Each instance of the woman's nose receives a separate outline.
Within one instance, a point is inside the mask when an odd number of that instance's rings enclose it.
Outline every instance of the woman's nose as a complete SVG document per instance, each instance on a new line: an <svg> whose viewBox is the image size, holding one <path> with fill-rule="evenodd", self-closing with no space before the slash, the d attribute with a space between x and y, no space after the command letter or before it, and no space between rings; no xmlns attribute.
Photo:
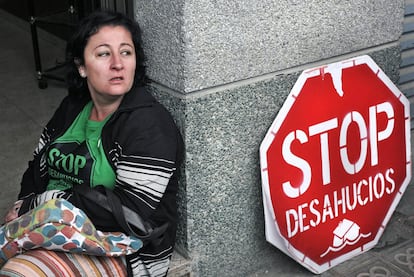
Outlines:
<svg viewBox="0 0 414 277"><path fill-rule="evenodd" d="M124 67L123 66L121 58L119 55L113 54L115 55L112 55L111 65L111 69L120 70Z"/></svg>

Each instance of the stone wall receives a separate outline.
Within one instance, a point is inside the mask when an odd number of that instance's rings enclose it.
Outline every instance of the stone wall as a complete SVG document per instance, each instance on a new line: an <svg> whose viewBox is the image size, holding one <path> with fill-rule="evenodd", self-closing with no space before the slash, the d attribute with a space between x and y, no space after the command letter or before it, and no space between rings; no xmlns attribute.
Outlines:
<svg viewBox="0 0 414 277"><path fill-rule="evenodd" d="M183 167L179 197L180 205L180 218L177 242L177 247L184 250L191 260L195 276L242 276L270 266L280 265L280 271L288 275L303 272L302 266L292 267L292 260L265 241L259 159L259 146L266 132L302 70L311 67L365 54L370 55L395 83L399 77L400 52L397 40L401 36L404 7L404 0L380 0L346 1L332 0L310 1L286 0L275 1L265 0L241 0L237 1L221 0L179 0L173 1L135 0L135 15L143 30L144 48L147 56L148 74L153 81L152 88L155 95L171 110L184 136L186 147L185 163Z"/></svg>

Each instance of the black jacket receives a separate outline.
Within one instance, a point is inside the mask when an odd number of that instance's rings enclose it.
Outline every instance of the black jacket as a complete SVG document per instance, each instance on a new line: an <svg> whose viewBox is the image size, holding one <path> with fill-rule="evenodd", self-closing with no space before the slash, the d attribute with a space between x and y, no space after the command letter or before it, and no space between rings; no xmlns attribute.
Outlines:
<svg viewBox="0 0 414 277"><path fill-rule="evenodd" d="M116 175L116 183L113 192L120 200L122 204L137 212L144 220L154 226L158 226L168 222L169 226L162 242L157 244L149 242L146 246L135 255L128 256L129 266L131 266L135 276L162 276L163 269L167 270L175 239L177 217L176 196L178 185L178 169L180 165L183 149L183 143L179 132L171 116L165 108L144 88L140 87L132 90L125 95L121 104L102 129L102 145ZM21 190L18 197L24 201L19 214L23 214L46 199L42 195L45 190L49 179L45 153L49 145L66 131L83 108L90 100L89 95L80 96L70 93L63 101L42 132L39 145L35 151L33 160L29 162L29 166L23 176L21 184ZM125 231L117 223L112 213L107 212L75 191L67 191L56 196L65 198L84 211L100 231ZM99 186L93 189L103 192L103 187Z"/></svg>

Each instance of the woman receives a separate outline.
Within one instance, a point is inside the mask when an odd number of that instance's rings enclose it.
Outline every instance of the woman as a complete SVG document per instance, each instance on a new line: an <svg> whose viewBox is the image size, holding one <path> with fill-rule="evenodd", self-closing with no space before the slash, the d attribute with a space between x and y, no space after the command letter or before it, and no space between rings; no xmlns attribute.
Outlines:
<svg viewBox="0 0 414 277"><path fill-rule="evenodd" d="M84 197L78 187L87 187L102 193L110 193L112 198L139 214L144 221L153 228L167 226L165 231L155 240L146 242L141 250L126 257L126 267L130 276L166 276L175 239L177 215L176 208L177 176L182 152L182 140L171 116L144 88L146 80L139 25L121 14L112 12L96 12L84 19L68 44L67 51L69 95L65 98L43 131L38 148L35 150L34 157L23 176L18 200L6 215L5 222L11 221L48 200L56 198L64 198L86 213L98 230L128 232L113 213L102 208L99 204Z"/></svg>

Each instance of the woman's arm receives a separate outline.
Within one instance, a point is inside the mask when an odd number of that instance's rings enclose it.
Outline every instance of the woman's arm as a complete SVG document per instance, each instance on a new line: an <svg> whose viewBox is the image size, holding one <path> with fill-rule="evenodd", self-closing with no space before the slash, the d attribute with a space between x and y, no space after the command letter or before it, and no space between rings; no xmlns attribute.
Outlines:
<svg viewBox="0 0 414 277"><path fill-rule="evenodd" d="M23 214L36 206L44 202L43 200L49 200L53 198L62 197L62 193L56 194L45 193L48 181L48 176L46 160L44 154L44 152L53 139L72 122L78 111L82 106L82 104L78 104L79 108L74 108L74 101L67 95L62 101L51 118L43 129L39 140L38 145L33 154L33 158L28 162L28 166L22 177L20 185L20 191L18 195L18 199L23 201L19 211L19 215ZM68 198L69 194L63 196L63 198Z"/></svg>

